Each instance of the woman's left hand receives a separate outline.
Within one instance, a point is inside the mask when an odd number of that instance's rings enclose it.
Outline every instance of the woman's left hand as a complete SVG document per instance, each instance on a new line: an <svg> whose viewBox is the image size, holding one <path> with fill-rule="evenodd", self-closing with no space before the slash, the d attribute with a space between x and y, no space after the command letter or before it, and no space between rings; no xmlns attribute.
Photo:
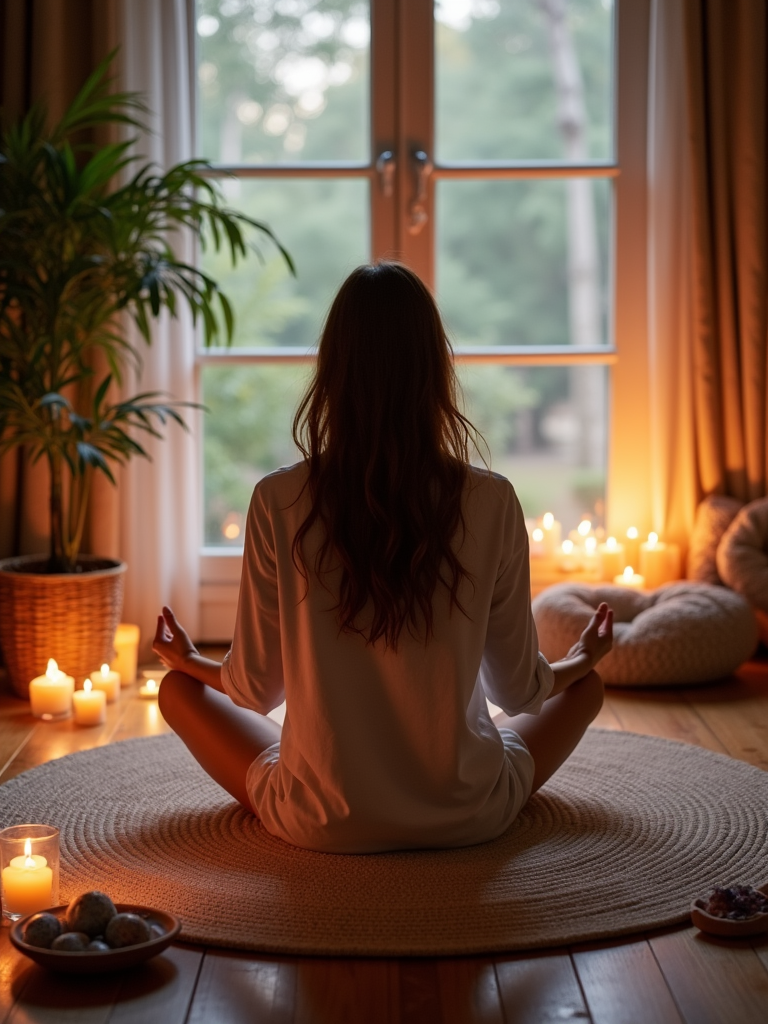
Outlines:
<svg viewBox="0 0 768 1024"><path fill-rule="evenodd" d="M164 606L162 610L162 615L158 616L156 633L153 643L153 650L167 668L185 671L190 658L199 653L184 629L177 621L170 607Z"/></svg>

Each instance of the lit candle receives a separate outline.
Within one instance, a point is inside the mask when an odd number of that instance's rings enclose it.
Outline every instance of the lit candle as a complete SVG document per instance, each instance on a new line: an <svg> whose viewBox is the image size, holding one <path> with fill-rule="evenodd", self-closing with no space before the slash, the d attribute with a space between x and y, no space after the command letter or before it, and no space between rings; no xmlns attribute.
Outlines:
<svg viewBox="0 0 768 1024"><path fill-rule="evenodd" d="M100 690L104 692L108 703L112 703L116 702L119 696L121 684L121 678L119 673L115 671L111 671L109 665L103 664L99 672L92 675L93 690Z"/></svg>
<svg viewBox="0 0 768 1024"><path fill-rule="evenodd" d="M85 680L83 689L75 692L73 696L75 721L80 725L85 726L99 725L106 721L106 693L101 690L94 690L91 678Z"/></svg>
<svg viewBox="0 0 768 1024"><path fill-rule="evenodd" d="M566 539L561 545L559 563L559 568L566 572L576 571L580 565L578 554L573 543L570 539Z"/></svg>
<svg viewBox="0 0 768 1024"><path fill-rule="evenodd" d="M587 536L584 542L584 551L583 562L585 571L596 576L599 572L600 564L599 557L597 551L597 538L593 536Z"/></svg>
<svg viewBox="0 0 768 1024"><path fill-rule="evenodd" d="M611 536L599 547L600 574L602 580L607 581L612 580L623 572L625 565L625 550L624 545L618 543L615 537Z"/></svg>
<svg viewBox="0 0 768 1024"><path fill-rule="evenodd" d="M639 532L636 527L632 526L627 529L625 542L627 564L634 566L639 564L639 551L640 547Z"/></svg>
<svg viewBox="0 0 768 1024"><path fill-rule="evenodd" d="M32 715L45 720L61 719L70 716L72 708L72 698L74 690L74 678L59 670L55 659L49 659L45 675L37 677L30 682L29 693Z"/></svg>
<svg viewBox="0 0 768 1024"><path fill-rule="evenodd" d="M111 664L111 668L120 674L122 686L126 686L135 683L136 678L140 632L138 625L120 623L117 628L114 640L114 646L116 654Z"/></svg>
<svg viewBox="0 0 768 1024"><path fill-rule="evenodd" d="M531 536L530 551L531 557L541 558L546 556L547 552L544 540L544 531L540 528L535 528L532 532Z"/></svg>
<svg viewBox="0 0 768 1024"><path fill-rule="evenodd" d="M669 581L672 577L669 570L667 545L659 540L658 535L652 531L648 536L648 540L640 545L640 571L645 577L649 589L654 589Z"/></svg>
<svg viewBox="0 0 768 1024"><path fill-rule="evenodd" d="M542 516L541 527L544 534L543 538L546 552L553 555L560 547L562 532L562 526L560 522L555 519L553 513L547 512Z"/></svg>
<svg viewBox="0 0 768 1024"><path fill-rule="evenodd" d="M45 857L31 854L31 839L26 839L23 856L12 857L9 865L2 870L3 899L4 909L7 914L24 916L50 907L52 902L52 889L53 875Z"/></svg>
<svg viewBox="0 0 768 1024"><path fill-rule="evenodd" d="M578 526L577 531L579 535L582 539L589 537L592 532L592 525L590 520L585 519L580 522Z"/></svg>
<svg viewBox="0 0 768 1024"><path fill-rule="evenodd" d="M144 685L140 688L139 693L140 697L144 699L157 699L159 692L159 686L157 680L153 678L149 678Z"/></svg>
<svg viewBox="0 0 768 1024"><path fill-rule="evenodd" d="M645 585L645 578L640 574L635 573L632 566L627 566L624 570L622 574L618 575L614 578L614 584L632 589L642 590Z"/></svg>

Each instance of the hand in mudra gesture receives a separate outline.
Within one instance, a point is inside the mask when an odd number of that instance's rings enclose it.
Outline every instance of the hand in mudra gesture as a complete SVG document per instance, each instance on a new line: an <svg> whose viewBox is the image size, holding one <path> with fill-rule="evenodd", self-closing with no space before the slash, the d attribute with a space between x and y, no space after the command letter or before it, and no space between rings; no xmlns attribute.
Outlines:
<svg viewBox="0 0 768 1024"><path fill-rule="evenodd" d="M176 619L170 607L164 606L161 614L158 618L156 632L153 644L153 650L158 656L163 664L172 669L185 670L190 656L199 653L186 632Z"/></svg>
<svg viewBox="0 0 768 1024"><path fill-rule="evenodd" d="M613 641L613 611L604 601L598 607L577 642L571 648L565 658L585 657L589 663L589 668L593 669L604 656L612 649Z"/></svg>

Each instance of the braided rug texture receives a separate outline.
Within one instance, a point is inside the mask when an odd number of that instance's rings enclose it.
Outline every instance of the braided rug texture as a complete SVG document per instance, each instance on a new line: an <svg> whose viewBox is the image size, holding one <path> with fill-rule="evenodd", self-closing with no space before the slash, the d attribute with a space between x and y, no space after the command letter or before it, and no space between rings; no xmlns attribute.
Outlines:
<svg viewBox="0 0 768 1024"><path fill-rule="evenodd" d="M698 747L628 733L590 730L571 758L500 839L470 848L357 856L313 853L292 847L271 836L203 773L174 735L125 741L51 761L0 785L0 826L41 821L61 828L61 903L94 887L108 892L114 900L149 905L177 914L183 922L182 938L192 942L266 952L338 955L446 955L549 947L684 922L692 899L717 884L759 883L768 879L768 773Z"/></svg>

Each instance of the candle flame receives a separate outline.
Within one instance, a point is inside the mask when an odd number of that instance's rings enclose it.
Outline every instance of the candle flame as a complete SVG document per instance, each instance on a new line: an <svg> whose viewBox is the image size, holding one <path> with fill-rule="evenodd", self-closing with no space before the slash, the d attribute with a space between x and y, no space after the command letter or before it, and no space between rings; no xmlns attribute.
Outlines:
<svg viewBox="0 0 768 1024"><path fill-rule="evenodd" d="M536 527L532 534L532 538L535 542L540 543L544 537L544 533L542 529Z"/></svg>
<svg viewBox="0 0 768 1024"><path fill-rule="evenodd" d="M31 839L26 839L24 847L25 863L24 867L28 869L36 867L35 861L32 857L31 852Z"/></svg>
<svg viewBox="0 0 768 1024"><path fill-rule="evenodd" d="M582 537L586 537L590 533L592 526L591 521L587 519L580 521L578 528L578 532Z"/></svg>
<svg viewBox="0 0 768 1024"><path fill-rule="evenodd" d="M631 581L634 575L634 570L632 566L627 566L623 572L623 576L626 580Z"/></svg>
<svg viewBox="0 0 768 1024"><path fill-rule="evenodd" d="M606 545L609 550L613 551L617 549L617 541L615 537L609 536L606 541Z"/></svg>
<svg viewBox="0 0 768 1024"><path fill-rule="evenodd" d="M157 691L157 682L153 679L149 679L147 683L147 689L152 692Z"/></svg>
<svg viewBox="0 0 768 1024"><path fill-rule="evenodd" d="M46 672L46 677L52 680L56 678L59 672L58 665L54 658L48 660Z"/></svg>
<svg viewBox="0 0 768 1024"><path fill-rule="evenodd" d="M627 537L630 539L637 539L638 535L639 535L637 527L630 527L627 531Z"/></svg>
<svg viewBox="0 0 768 1024"><path fill-rule="evenodd" d="M652 548L656 546L659 540L658 536L655 532L651 532L648 536L648 546Z"/></svg>
<svg viewBox="0 0 768 1024"><path fill-rule="evenodd" d="M585 549L588 554L593 554L595 551L597 543L597 539L594 537L587 537L585 541Z"/></svg>
<svg viewBox="0 0 768 1024"><path fill-rule="evenodd" d="M103 679L108 679L110 669L108 663L101 664L101 674Z"/></svg>
<svg viewBox="0 0 768 1024"><path fill-rule="evenodd" d="M83 690L86 692L91 692L93 684L90 678L89 678L84 681Z"/></svg>
<svg viewBox="0 0 768 1024"><path fill-rule="evenodd" d="M570 555L573 551L574 546L573 542L569 539L562 542L562 552L567 555Z"/></svg>
<svg viewBox="0 0 768 1024"><path fill-rule="evenodd" d="M545 530L551 530L554 524L555 519L553 513L548 512L543 515L542 520L542 525Z"/></svg>

